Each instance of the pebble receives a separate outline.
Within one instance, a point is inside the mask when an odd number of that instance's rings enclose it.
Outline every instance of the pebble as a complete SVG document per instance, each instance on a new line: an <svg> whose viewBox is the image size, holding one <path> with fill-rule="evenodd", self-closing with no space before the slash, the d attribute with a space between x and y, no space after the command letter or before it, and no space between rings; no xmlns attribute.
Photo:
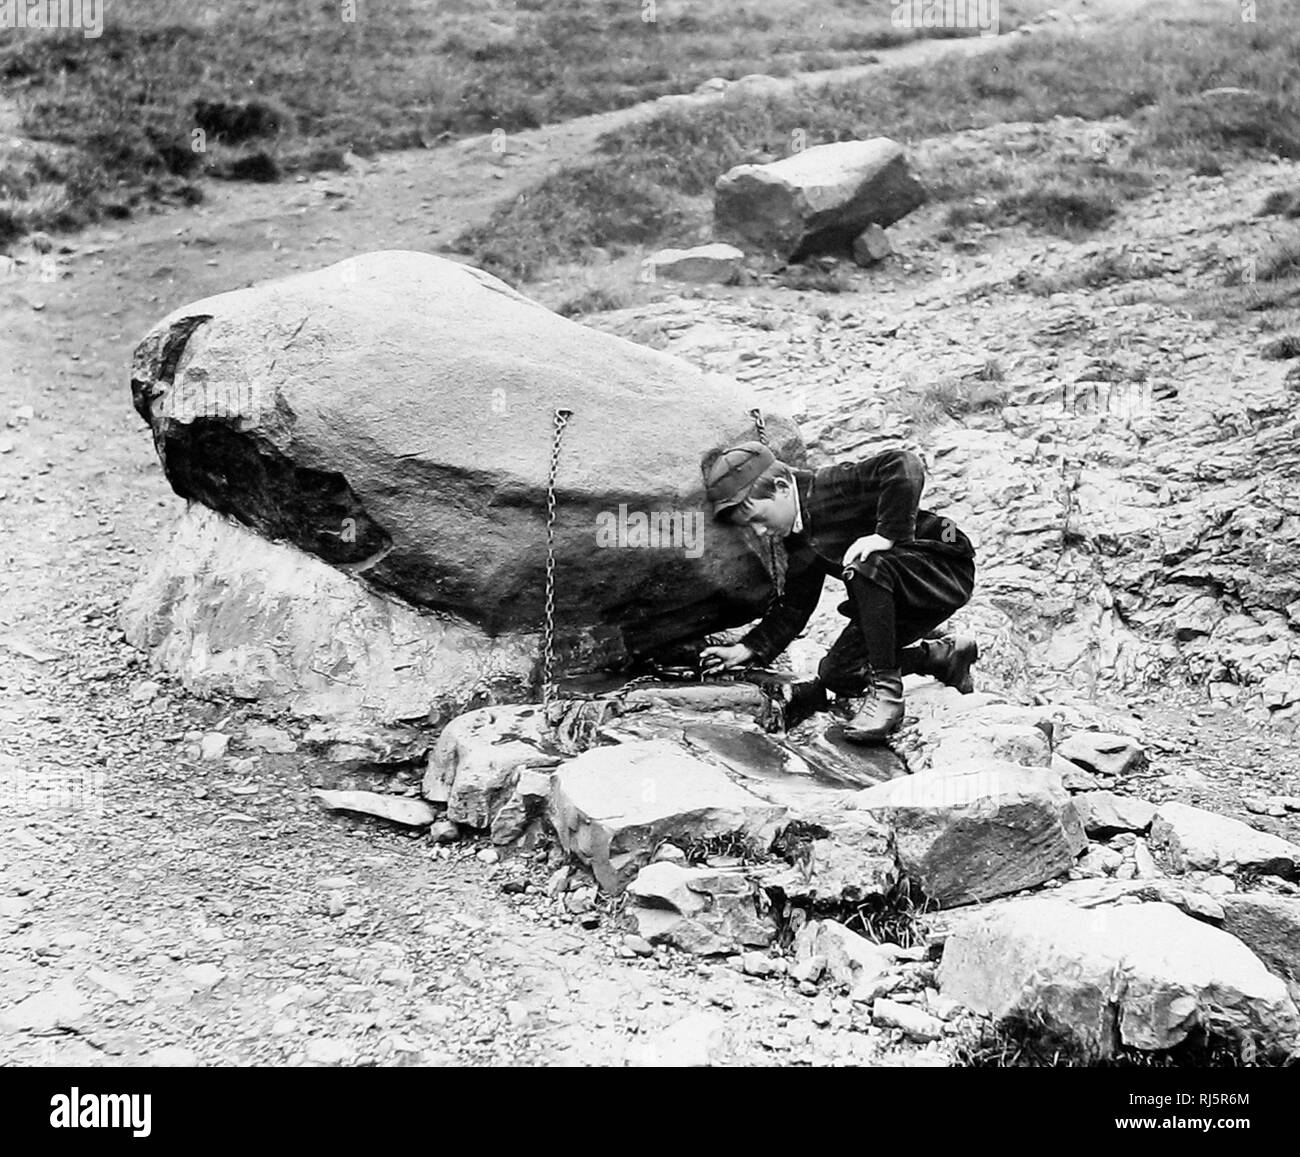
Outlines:
<svg viewBox="0 0 1300 1157"><path fill-rule="evenodd" d="M213 732L205 735L200 742L199 749L200 758L207 761L217 760L225 756L230 737L224 734Z"/></svg>
<svg viewBox="0 0 1300 1157"><path fill-rule="evenodd" d="M759 951L750 951L742 954L741 961L742 969L745 974L757 977L769 977L777 974L782 971L777 961L767 954Z"/></svg>
<svg viewBox="0 0 1300 1157"><path fill-rule="evenodd" d="M161 687L157 682L146 680L136 685L131 692L131 700L136 703L149 703L160 693Z"/></svg>
<svg viewBox="0 0 1300 1157"><path fill-rule="evenodd" d="M499 862L500 858L499 852L494 848L486 848L477 853L476 858L480 861L486 864L495 864Z"/></svg>
<svg viewBox="0 0 1300 1157"><path fill-rule="evenodd" d="M645 957L652 956L654 952L653 946L645 939L637 935L628 935L623 938L623 945L638 957Z"/></svg>

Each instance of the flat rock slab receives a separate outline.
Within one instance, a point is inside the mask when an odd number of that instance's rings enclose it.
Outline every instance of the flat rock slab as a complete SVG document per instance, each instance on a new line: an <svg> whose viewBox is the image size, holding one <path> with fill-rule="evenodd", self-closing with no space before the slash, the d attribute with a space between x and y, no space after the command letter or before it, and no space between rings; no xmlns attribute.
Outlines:
<svg viewBox="0 0 1300 1157"><path fill-rule="evenodd" d="M852 791L906 775L905 765L887 746L854 746L842 738L842 728L836 724L806 737L795 738L766 734L755 727L712 722L689 723L682 729L686 742L716 759L746 781L783 787L796 794L802 789Z"/></svg>
<svg viewBox="0 0 1300 1157"><path fill-rule="evenodd" d="M684 847L704 837L742 836L765 852L785 821L786 808L765 801L731 781L721 769L690 756L668 741L653 740L593 749L560 767L552 777L548 814L563 848L590 865L603 890L619 894L665 841Z"/></svg>
<svg viewBox="0 0 1300 1157"><path fill-rule="evenodd" d="M1151 826L1150 841L1154 850L1177 871L1195 870L1233 872L1246 868L1294 880L1300 873L1300 846L1276 836L1262 832L1232 818L1180 803L1164 803L1157 808Z"/></svg>
<svg viewBox="0 0 1300 1157"><path fill-rule="evenodd" d="M744 255L742 250L724 243L714 243L686 249L663 249L645 259L655 277L670 280L724 284L734 280L743 265Z"/></svg>
<svg viewBox="0 0 1300 1157"><path fill-rule="evenodd" d="M1058 776L1050 771L997 761L977 761L952 771L932 771L858 792L854 805L885 821L894 830L898 857L903 871L929 897L944 906L982 901L1037 885L1067 872L1086 843L1086 836Z"/></svg>
<svg viewBox="0 0 1300 1157"><path fill-rule="evenodd" d="M317 790L313 794L327 808L370 815L409 827L426 827L433 823L437 813L428 803L422 800L388 794L362 791L341 791Z"/></svg>
<svg viewBox="0 0 1300 1157"><path fill-rule="evenodd" d="M1270 1054L1286 1054L1300 1039L1300 1017L1284 985L1236 938L1158 902L1085 910L1057 900L1033 899L998 905L959 926L947 940L938 976L941 993L976 1011L1000 1019L1013 1015L1039 1019L1071 1036L1085 1057L1096 1059L1112 1056L1117 1042L1142 1050L1166 1050L1182 1042L1194 1029L1203 1028L1218 1036L1248 1036Z"/></svg>

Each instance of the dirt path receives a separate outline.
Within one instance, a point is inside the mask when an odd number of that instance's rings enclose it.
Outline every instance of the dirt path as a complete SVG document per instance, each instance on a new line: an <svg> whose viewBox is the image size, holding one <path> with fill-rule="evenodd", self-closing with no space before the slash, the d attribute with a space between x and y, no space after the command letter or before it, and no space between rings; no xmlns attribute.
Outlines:
<svg viewBox="0 0 1300 1157"><path fill-rule="evenodd" d="M138 337L166 311L198 297L379 248L435 249L551 169L585 155L601 133L653 113L653 104L511 136L502 155L484 137L444 150L386 155L359 172L279 187L213 186L209 204L72 237L52 282L33 261L0 280L0 546L6 577L0 627L0 929L0 1062L12 1064L271 1063L622 1063L639 1044L688 1012L725 1009L734 1034L724 1060L761 1064L861 1062L891 1051L889 1039L815 1024L812 1003L775 982L743 977L731 966L630 957L606 927L585 931L541 894L545 863L483 863L473 847L439 858L425 841L322 813L310 788L340 781L337 772L299 754L272 755L231 744L237 762L200 762L187 753L187 733L221 729L238 738L256 713L195 699L142 671L114 625L115 608L178 507L128 397L129 355ZM923 63L994 48L996 40L921 42L880 56L891 64ZM61 785L73 806L50 806L49 785Z"/></svg>

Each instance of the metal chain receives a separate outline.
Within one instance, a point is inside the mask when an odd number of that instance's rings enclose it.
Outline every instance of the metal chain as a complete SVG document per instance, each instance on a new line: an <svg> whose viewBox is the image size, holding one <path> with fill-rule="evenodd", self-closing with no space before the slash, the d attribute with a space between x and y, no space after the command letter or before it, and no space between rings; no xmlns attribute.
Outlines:
<svg viewBox="0 0 1300 1157"><path fill-rule="evenodd" d="M769 536L767 540L771 575L773 584L773 593L768 605L769 610L781 598L783 583L779 568L776 541ZM765 445L769 445L769 440L764 417L760 408L756 407L748 411L754 423L758 440Z"/></svg>
<svg viewBox="0 0 1300 1157"><path fill-rule="evenodd" d="M554 613L555 561L554 528L556 508L555 489L561 444L564 430L573 411L558 407L554 412L554 428L547 483L546 560L543 644L543 666L541 692L543 709L548 708L555 690L552 678L554 659Z"/></svg>

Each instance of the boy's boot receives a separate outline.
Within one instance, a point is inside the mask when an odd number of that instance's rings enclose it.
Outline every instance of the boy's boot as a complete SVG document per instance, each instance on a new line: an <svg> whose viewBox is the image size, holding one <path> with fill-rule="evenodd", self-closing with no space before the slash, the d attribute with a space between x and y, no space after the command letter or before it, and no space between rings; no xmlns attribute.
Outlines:
<svg viewBox="0 0 1300 1157"><path fill-rule="evenodd" d="M867 697L862 707L844 727L844 738L857 743L881 743L898 728L902 721L904 706L901 669L888 670L873 670L866 692Z"/></svg>
<svg viewBox="0 0 1300 1157"><path fill-rule="evenodd" d="M970 694L974 689L970 668L980 658L977 640L968 636L945 636L940 639L923 640L917 644L903 649L900 653L902 674L929 675L964 694Z"/></svg>

